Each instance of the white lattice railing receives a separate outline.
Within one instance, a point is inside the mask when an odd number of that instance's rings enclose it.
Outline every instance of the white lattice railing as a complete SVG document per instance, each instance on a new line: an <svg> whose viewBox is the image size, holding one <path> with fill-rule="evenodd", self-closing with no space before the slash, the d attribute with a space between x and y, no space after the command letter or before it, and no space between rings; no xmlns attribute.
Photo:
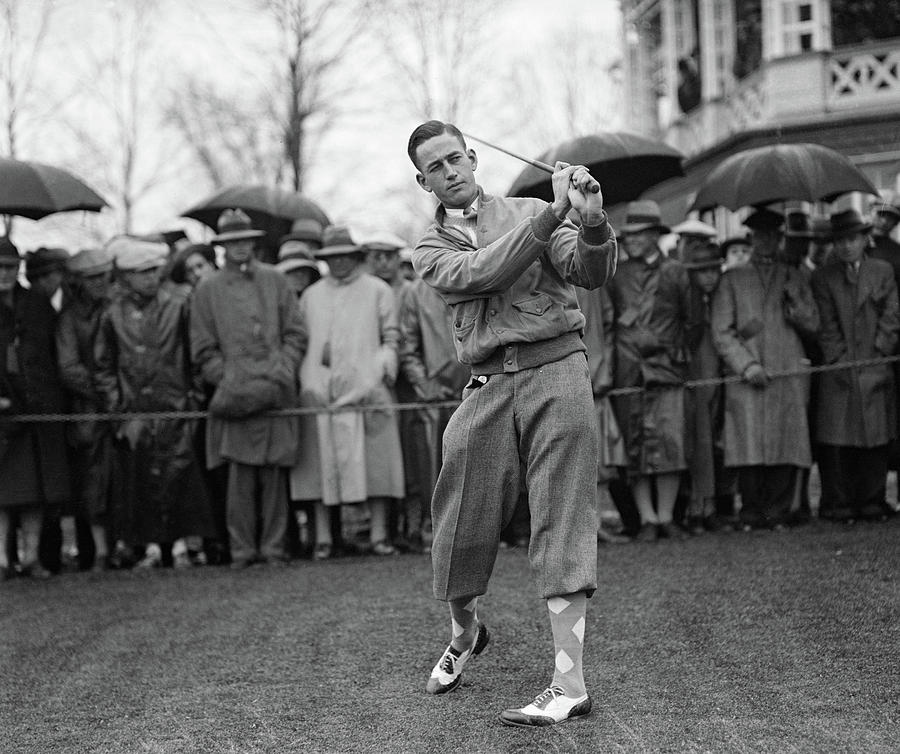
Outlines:
<svg viewBox="0 0 900 754"><path fill-rule="evenodd" d="M874 45L831 52L828 67L828 92L827 97L830 105L851 106L865 101L900 98L900 45L895 41L886 45Z"/></svg>
<svg viewBox="0 0 900 754"><path fill-rule="evenodd" d="M766 116L766 93L765 80L761 71L757 71L739 83L734 90L725 99L725 129L728 134L749 129L762 123Z"/></svg>

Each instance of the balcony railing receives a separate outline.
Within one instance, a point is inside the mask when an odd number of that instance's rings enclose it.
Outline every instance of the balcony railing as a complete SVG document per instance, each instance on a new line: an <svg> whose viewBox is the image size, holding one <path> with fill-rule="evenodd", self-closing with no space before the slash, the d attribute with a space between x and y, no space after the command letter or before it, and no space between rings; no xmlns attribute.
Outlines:
<svg viewBox="0 0 900 754"><path fill-rule="evenodd" d="M736 83L728 95L705 102L695 110L671 123L664 133L665 140L690 157L707 149L735 134L751 129L817 122L851 111L858 113L897 110L900 106L900 38L881 43L842 48L834 51L808 53L769 61L753 74Z"/></svg>

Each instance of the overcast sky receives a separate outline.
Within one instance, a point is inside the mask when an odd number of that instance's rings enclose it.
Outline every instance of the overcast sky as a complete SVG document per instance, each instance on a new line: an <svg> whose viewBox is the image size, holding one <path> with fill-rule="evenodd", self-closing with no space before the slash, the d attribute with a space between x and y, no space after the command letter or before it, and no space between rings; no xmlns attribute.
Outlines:
<svg viewBox="0 0 900 754"><path fill-rule="evenodd" d="M341 120L322 142L319 158L310 168L304 193L323 204L333 219L370 226L392 224L374 199L375 187L412 186L415 173L405 154L405 142L416 121L405 112L392 117L374 107L368 118L364 109L361 115ZM214 0L171 1L167 7L163 33L157 39L159 68L164 79L186 70L201 72L238 92L261 84L265 75L251 52L272 34L271 24L242 14L238 16L221 11L223 4ZM541 42L567 31L607 45L617 45L620 16L617 0L510 0L491 24L491 59L501 66L541 48ZM79 68L79 61L106 32L113 3L131 0L78 0L64 3L50 34L53 40L43 61L60 81ZM160 188L138 206L135 230L149 232L184 225L178 214L210 192L210 187L178 181ZM549 144L531 143L509 127L520 117L524 122L541 117L541 112L524 111L514 97L497 97L496 107L476 122L459 124L467 131L537 157ZM102 227L103 219L73 214L36 222L18 220L14 236L27 247L44 241L77 245L86 228ZM504 193L523 166L509 157L479 146L479 181L491 192ZM24 142L19 156L51 161L54 145ZM620 108L611 103L607 128L621 127ZM65 140L55 144L59 161L65 159ZM193 237L201 230L190 223L185 227ZM92 171L88 164L80 172L87 180ZM547 68L557 63L547 60Z"/></svg>

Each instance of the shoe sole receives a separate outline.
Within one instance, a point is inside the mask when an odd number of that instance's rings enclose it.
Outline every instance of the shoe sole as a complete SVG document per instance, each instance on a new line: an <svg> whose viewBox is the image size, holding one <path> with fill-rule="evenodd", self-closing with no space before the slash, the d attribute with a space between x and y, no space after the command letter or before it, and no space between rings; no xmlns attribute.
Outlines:
<svg viewBox="0 0 900 754"><path fill-rule="evenodd" d="M489 642L490 636L488 629L484 623L479 623L479 627L475 644L472 650L472 657L478 656L485 648ZM432 690L426 685L426 692L432 695L438 695L450 693L458 687L461 682L462 674L461 672L454 681L446 685L438 685L435 690Z"/></svg>
<svg viewBox="0 0 900 754"><path fill-rule="evenodd" d="M548 716L533 716L521 715L518 710L508 710L500 714L498 717L501 723L507 726L528 728L537 727L545 727L573 720L577 720L586 717L591 713L592 707L592 700L589 698L571 708L567 717L559 721L554 720ZM519 718L512 717L512 715L519 715ZM504 715L510 715L510 717L504 717Z"/></svg>

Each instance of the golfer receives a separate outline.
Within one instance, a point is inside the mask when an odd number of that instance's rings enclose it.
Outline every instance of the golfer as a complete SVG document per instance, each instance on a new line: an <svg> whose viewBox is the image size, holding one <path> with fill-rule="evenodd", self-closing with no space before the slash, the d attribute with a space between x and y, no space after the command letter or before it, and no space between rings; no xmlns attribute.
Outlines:
<svg viewBox="0 0 900 754"><path fill-rule="evenodd" d="M602 194L585 167L557 163L552 179L554 203L528 198L501 198L487 195L475 182L476 157L455 125L431 120L413 130L407 151L418 172L417 183L439 200L435 221L419 242L412 256L414 269L453 309L454 342L459 360L471 369L472 379L444 434L443 463L432 501L434 596L450 603L452 640L432 671L425 690L435 695L457 688L466 662L485 648L490 634L477 613L477 597L485 593L498 549L500 533L512 515L521 483L527 487L531 517L529 558L538 589L547 602L555 649L555 666L551 683L526 706L501 712L500 721L507 725L544 726L590 713L591 705L581 670L586 601L596 587L597 512L594 503L599 448L591 387L581 330L586 325L572 286L598 288L615 273L616 242L602 205ZM581 229L565 218L571 210Z"/></svg>

